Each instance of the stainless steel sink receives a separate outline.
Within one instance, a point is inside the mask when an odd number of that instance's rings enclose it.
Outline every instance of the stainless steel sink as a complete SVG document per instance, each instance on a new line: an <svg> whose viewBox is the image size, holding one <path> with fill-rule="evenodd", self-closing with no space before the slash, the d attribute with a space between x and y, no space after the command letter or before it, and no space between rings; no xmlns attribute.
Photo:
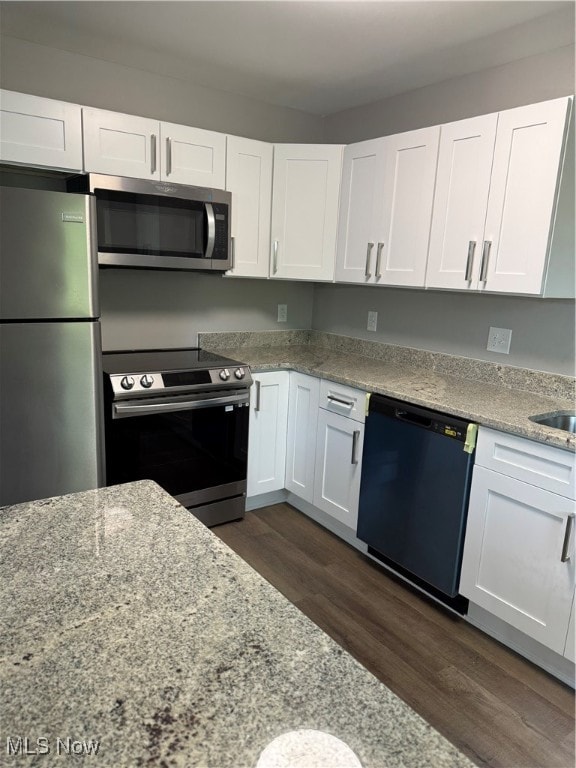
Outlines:
<svg viewBox="0 0 576 768"><path fill-rule="evenodd" d="M529 417L530 420L536 423L574 433L576 433L576 411L559 411L551 413L542 414Z"/></svg>

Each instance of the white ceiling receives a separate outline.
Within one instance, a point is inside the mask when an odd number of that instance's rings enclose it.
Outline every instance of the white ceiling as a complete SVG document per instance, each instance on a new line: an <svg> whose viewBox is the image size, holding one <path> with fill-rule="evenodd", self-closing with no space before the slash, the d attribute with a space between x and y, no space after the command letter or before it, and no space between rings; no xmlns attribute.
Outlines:
<svg viewBox="0 0 576 768"><path fill-rule="evenodd" d="M574 44L574 2L507 0L288 0L130 1L117 0L105 2L0 2L0 21L3 34L190 81L205 86L320 115L331 114L453 77Z"/></svg>

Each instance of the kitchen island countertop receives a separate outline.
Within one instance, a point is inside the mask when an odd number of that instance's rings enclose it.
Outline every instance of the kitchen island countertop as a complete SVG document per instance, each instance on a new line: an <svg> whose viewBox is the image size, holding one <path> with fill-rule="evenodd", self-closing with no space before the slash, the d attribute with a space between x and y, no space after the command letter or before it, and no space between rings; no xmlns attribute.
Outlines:
<svg viewBox="0 0 576 768"><path fill-rule="evenodd" d="M4 765L49 766L66 765L73 755L86 757L86 763L101 767L182 766L189 768L254 768L263 749L280 734L301 729L319 730L340 738L354 751L364 768L443 768L473 765L469 760L373 676L163 490L149 480L8 507L0 510L3 559L2 695L0 719ZM307 768L327 765L311 760Z"/></svg>

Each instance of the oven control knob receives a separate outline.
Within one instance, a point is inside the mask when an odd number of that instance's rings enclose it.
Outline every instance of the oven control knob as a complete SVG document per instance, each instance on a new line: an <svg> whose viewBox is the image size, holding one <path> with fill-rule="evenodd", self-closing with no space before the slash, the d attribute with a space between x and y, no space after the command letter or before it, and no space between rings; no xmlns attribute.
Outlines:
<svg viewBox="0 0 576 768"><path fill-rule="evenodd" d="M227 381L230 377L230 373L228 369L224 369L220 371L219 375L220 377L223 381Z"/></svg>
<svg viewBox="0 0 576 768"><path fill-rule="evenodd" d="M154 382L154 378L150 375L146 374L141 377L140 382L141 386L145 388L150 388Z"/></svg>
<svg viewBox="0 0 576 768"><path fill-rule="evenodd" d="M236 368L235 374L234 374L237 379L240 379L244 378L245 374L245 372L243 368L238 368L237 370Z"/></svg>
<svg viewBox="0 0 576 768"><path fill-rule="evenodd" d="M123 389L127 390L131 390L133 387L135 382L134 381L133 377L129 376L124 376L121 381L121 385Z"/></svg>

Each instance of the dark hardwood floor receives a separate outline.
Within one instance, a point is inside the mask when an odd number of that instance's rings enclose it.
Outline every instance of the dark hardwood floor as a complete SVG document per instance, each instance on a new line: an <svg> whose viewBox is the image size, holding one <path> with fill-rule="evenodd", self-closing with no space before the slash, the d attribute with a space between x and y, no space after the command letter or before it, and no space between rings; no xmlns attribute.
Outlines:
<svg viewBox="0 0 576 768"><path fill-rule="evenodd" d="M462 620L397 581L376 564L287 504L279 504L248 513L243 521L214 527L216 534L378 678L480 766L504 768L574 768L574 694L570 688Z"/></svg>

